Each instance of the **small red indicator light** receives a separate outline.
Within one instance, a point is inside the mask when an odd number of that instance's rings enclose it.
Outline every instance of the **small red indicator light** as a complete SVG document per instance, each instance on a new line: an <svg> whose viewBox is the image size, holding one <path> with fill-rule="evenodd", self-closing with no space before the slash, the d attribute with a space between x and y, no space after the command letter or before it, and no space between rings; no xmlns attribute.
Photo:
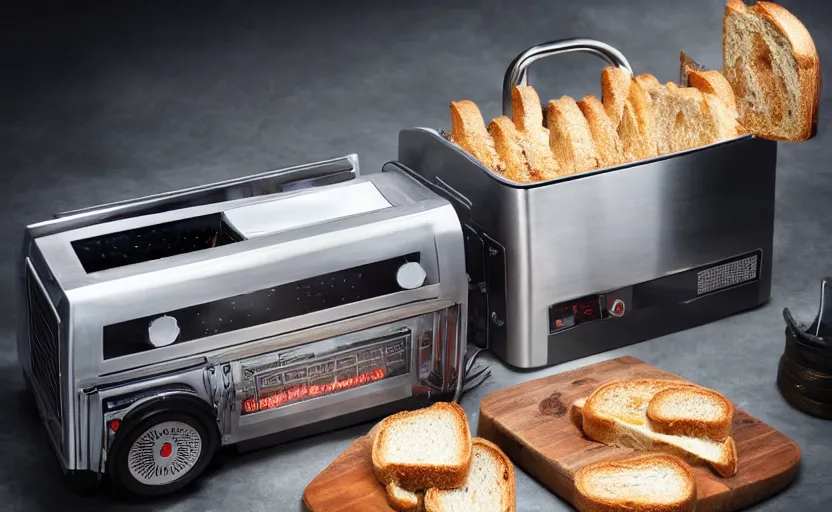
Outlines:
<svg viewBox="0 0 832 512"><path fill-rule="evenodd" d="M166 442L164 443L163 443L160 449L160 455L165 458L166 458L170 456L172 452L172 447L170 443Z"/></svg>
<svg viewBox="0 0 832 512"><path fill-rule="evenodd" d="M109 427L113 432L117 432L119 429L121 424L120 420L116 419L109 421Z"/></svg>

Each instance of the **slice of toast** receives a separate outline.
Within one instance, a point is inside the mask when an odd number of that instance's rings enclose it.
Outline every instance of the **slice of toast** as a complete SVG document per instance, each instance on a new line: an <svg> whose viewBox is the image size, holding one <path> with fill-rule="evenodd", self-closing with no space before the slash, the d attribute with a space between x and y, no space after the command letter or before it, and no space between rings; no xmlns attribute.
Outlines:
<svg viewBox="0 0 832 512"><path fill-rule="evenodd" d="M735 410L733 405L727 398L713 390L697 387L673 388L660 391L650 400L646 413L650 427L654 431L659 433L692 437L699 437L711 439L715 441L724 441L730 434Z"/></svg>
<svg viewBox="0 0 832 512"><path fill-rule="evenodd" d="M602 94L601 99L607 114L616 130L621 122L631 83L633 77L626 69L613 66L608 66L603 69L601 75L601 86Z"/></svg>
<svg viewBox="0 0 832 512"><path fill-rule="evenodd" d="M618 133L621 139L625 156L628 161L633 161L651 158L659 154L657 137L656 116L650 95L637 80L631 78L621 120L617 128Z"/></svg>
<svg viewBox="0 0 832 512"><path fill-rule="evenodd" d="M401 512L422 512L424 509L424 492L420 490L418 491L411 491L401 488L396 484L391 482L385 487L387 495L387 500L391 507Z"/></svg>
<svg viewBox="0 0 832 512"><path fill-rule="evenodd" d="M749 132L763 138L787 141L804 141L816 135L821 81L819 57L811 35L802 23L786 9L774 3L761 1L750 7L741 0L729 0L726 5L723 21L723 73L735 94L740 124Z"/></svg>
<svg viewBox="0 0 832 512"><path fill-rule="evenodd" d="M500 159L504 164L503 177L517 182L524 183L533 181L531 166L525 152L523 141L513 122L508 117L502 116L492 120L488 126L488 132L494 142L494 146Z"/></svg>
<svg viewBox="0 0 832 512"><path fill-rule="evenodd" d="M589 125L575 100L566 95L557 100L551 100L547 106L547 123L550 133L550 146L560 169L561 175L570 175L598 168L598 159Z"/></svg>
<svg viewBox="0 0 832 512"><path fill-rule="evenodd" d="M731 436L721 442L705 438L681 436L664 434L653 431L649 425L646 411L653 396L663 389L684 388L695 385L669 381L639 379L632 381L616 381L601 386L588 398L582 407L576 404L572 407L580 410L582 428L587 437L603 444L645 451L655 450L678 456L692 463L706 463L723 477L733 476L737 470L737 456L735 444Z"/></svg>
<svg viewBox="0 0 832 512"><path fill-rule="evenodd" d="M375 475L382 485L395 484L403 489L424 489L435 487L442 489L452 489L461 486L465 481L470 467L472 450L470 430L464 410L456 403L439 402L429 407L413 411L406 411L387 417L380 426L373 442L372 459Z"/></svg>
<svg viewBox="0 0 832 512"><path fill-rule="evenodd" d="M599 167L603 168L617 165L624 162L623 150L620 138L605 110L601 100L594 96L588 95L576 103L587 120L595 147Z"/></svg>
<svg viewBox="0 0 832 512"><path fill-rule="evenodd" d="M717 131L712 118L707 115L705 100L701 91L695 88L680 88L669 81L666 85L671 110L668 114L673 115L670 119L672 128L669 142L671 152L677 152L704 146L717 141Z"/></svg>
<svg viewBox="0 0 832 512"><path fill-rule="evenodd" d="M612 461L596 463L585 466L577 471L574 478L575 488L575 507L580 512L693 512L696 507L696 483L690 468L682 461L675 457L664 454L648 454Z"/></svg>
<svg viewBox="0 0 832 512"><path fill-rule="evenodd" d="M468 153L485 167L495 172L502 174L505 166L497 154L493 141L486 128L482 114L476 104L468 99L450 103L452 128L449 140Z"/></svg>
<svg viewBox="0 0 832 512"><path fill-rule="evenodd" d="M737 110L736 99L733 90L725 77L719 71L713 70L690 70L688 73L689 86L698 89L704 94L713 94L723 101L726 107L736 114Z"/></svg>
<svg viewBox="0 0 832 512"><path fill-rule="evenodd" d="M473 458L469 475L463 486L457 489L451 490L428 489L425 495L424 504L426 512L516 512L516 488L514 466L501 449L489 441L481 438L473 438Z"/></svg>
<svg viewBox="0 0 832 512"><path fill-rule="evenodd" d="M548 129L543 126L543 112L539 96L533 86L516 86L512 91L512 119L518 131L524 139L523 145L531 172L534 181L543 181L555 178L559 173L559 166L553 154L549 144L550 133Z"/></svg>

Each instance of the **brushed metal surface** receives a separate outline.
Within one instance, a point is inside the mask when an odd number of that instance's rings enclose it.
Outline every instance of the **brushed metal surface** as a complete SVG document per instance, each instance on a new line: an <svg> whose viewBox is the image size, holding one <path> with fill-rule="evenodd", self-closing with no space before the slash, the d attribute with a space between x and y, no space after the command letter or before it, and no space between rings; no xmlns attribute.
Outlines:
<svg viewBox="0 0 832 512"><path fill-rule="evenodd" d="M455 204L461 222L505 248L505 317L500 325L489 324L488 345L492 351L511 366L529 368L550 365L679 330L756 306L768 300L770 287L777 143L746 136L676 154L544 182L525 184L512 183L486 169L431 128L414 128L400 132L398 161L427 180ZM680 305L667 304L662 313L630 311L626 317L549 335L547 312L550 305L592 294L616 290L760 249L764 253L760 279L742 287ZM647 315L651 325L637 326ZM489 254L483 256L488 267Z"/></svg>

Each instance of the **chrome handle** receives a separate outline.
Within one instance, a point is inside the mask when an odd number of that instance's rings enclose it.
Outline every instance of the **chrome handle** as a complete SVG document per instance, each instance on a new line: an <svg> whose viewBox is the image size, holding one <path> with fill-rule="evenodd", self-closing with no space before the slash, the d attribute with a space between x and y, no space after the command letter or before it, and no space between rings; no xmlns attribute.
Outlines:
<svg viewBox="0 0 832 512"><path fill-rule="evenodd" d="M605 43L596 40L579 38L572 38L543 43L529 48L520 54L511 62L504 77L502 93L502 103L503 115L511 116L511 94L514 87L528 84L528 76L527 69L534 62L540 59L554 55L573 52L591 53L603 59L612 65L623 68L633 74L631 66L623 54L613 47Z"/></svg>

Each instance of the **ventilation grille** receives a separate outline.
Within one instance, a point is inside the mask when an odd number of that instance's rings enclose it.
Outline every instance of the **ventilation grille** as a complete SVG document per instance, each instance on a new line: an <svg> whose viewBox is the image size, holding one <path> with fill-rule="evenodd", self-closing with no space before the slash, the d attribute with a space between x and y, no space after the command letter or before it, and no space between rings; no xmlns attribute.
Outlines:
<svg viewBox="0 0 832 512"><path fill-rule="evenodd" d="M711 293L729 288L749 282L757 280L759 272L759 263L762 255L758 252L750 255L708 268L697 273L697 295L701 295Z"/></svg>
<svg viewBox="0 0 832 512"><path fill-rule="evenodd" d="M43 287L30 264L27 264L26 275L26 285L30 362L33 384L45 400L49 414L61 424L62 414L60 384L60 359L59 344L60 320Z"/></svg>

